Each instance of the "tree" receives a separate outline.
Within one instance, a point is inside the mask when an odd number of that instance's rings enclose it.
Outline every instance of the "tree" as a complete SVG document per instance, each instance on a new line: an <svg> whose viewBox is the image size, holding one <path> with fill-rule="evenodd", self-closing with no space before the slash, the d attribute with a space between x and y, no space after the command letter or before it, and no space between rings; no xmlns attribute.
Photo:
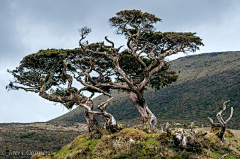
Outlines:
<svg viewBox="0 0 240 159"><path fill-rule="evenodd" d="M233 113L233 107L231 107L231 112L229 118L225 121L223 120L222 115L226 109L227 105L229 102L230 101L225 101L223 104L223 110L221 110L221 111L216 114L218 115L216 115L219 122L220 123L213 123L213 121L209 116L208 118L210 122L211 126L211 132L213 132L213 133L217 131L216 135L220 138L223 143L225 139L224 136L226 130L226 126L227 122L229 122L231 120Z"/></svg>
<svg viewBox="0 0 240 159"><path fill-rule="evenodd" d="M149 86L157 90L167 86L178 79L176 72L170 70L170 63L166 61L166 57L181 52L195 51L203 44L201 39L194 33L185 33L167 32L163 33L155 30L153 25L162 20L149 13L144 13L138 10L125 10L117 13L115 17L109 18L110 25L117 28L116 34L123 35L126 37L126 48L122 49L123 46L117 47L106 35L105 40L111 45L105 45L104 42L89 44L83 41L91 31L87 26L79 29L80 37L79 44L80 48L73 50L41 50L37 53L32 55L26 56L21 63L20 67L12 71L8 71L14 76L16 80L10 83L7 88L12 89L23 89L26 91L32 91L38 93L42 97L48 100L62 103L69 108L76 104L85 108L85 117L90 126L95 121L92 115L96 115L101 116L106 119L106 126L111 128L116 127L116 122L112 115L106 112L106 107L112 98L109 92L112 89L122 90L127 92L139 115L144 123L149 123L151 128L155 127L157 120L155 116L148 107L146 100L144 96L144 92ZM91 98L95 92L99 92L110 97L97 108L102 111L94 112L91 104L85 104L89 100L81 93L84 91L92 92ZM85 87L78 89L72 86L72 82L73 78ZM66 89L60 86L65 85L68 80L68 85ZM20 86L15 84L27 86L27 87Z"/></svg>
<svg viewBox="0 0 240 159"><path fill-rule="evenodd" d="M102 64L106 67L103 70L102 67L97 67L96 71L99 71L103 74L109 74L111 69L112 68L108 69L107 63L101 61L104 61L104 57L100 56L94 56L91 54L87 54L81 49L67 50L63 50L49 49L47 50L41 50L37 53L26 56L20 63L20 66L13 70L12 71L8 70L8 72L14 76L15 80L9 84L6 88L9 90L13 89L14 90L22 89L23 90L38 93L41 97L50 101L57 102L63 104L66 108L71 109L74 105L78 105L84 108L85 110L84 116L88 124L88 128L89 132L93 131L93 126L97 124L97 122L93 115L101 116L106 120L105 127L108 130L114 132L117 128L117 124L115 118L110 114L106 112L106 108L109 103L113 97L111 94L107 93L107 89L103 90L94 86L89 84L88 79L89 72L91 72L94 66L94 63L101 65ZM91 99L96 91L109 97L107 100L99 105L98 106L99 111L93 111L93 103ZM78 89L72 86L73 81L73 77L84 86L82 88ZM90 98L83 94L84 90L85 91L91 92ZM105 78L101 81L106 82L109 80ZM94 46L90 45L89 48L93 49ZM73 63L77 68L72 67Z"/></svg>
<svg viewBox="0 0 240 159"><path fill-rule="evenodd" d="M115 17L109 18L110 25L117 28L116 34L123 35L127 38L126 45L127 49L120 51L121 47L115 48L114 42L105 37L106 41L111 44L109 46L105 45L104 42L98 43L101 45L95 50L88 49L80 42L86 37L83 32L82 37L79 42L80 47L88 52L99 55L104 55L108 60L112 61L112 65L116 72L116 76L115 81L106 83L98 83L93 80L89 80L97 87L102 88L121 89L127 91L130 99L136 108L139 115L144 123L149 122L152 129L156 125L157 121L156 117L150 110L144 97L144 92L147 88L147 86L154 87L156 90L169 85L178 79L175 71L169 71L170 63L166 61L166 57L181 52L185 53L190 51L193 52L199 49L199 46L203 45L202 40L195 33L187 32L189 33L175 32L163 32L155 31L154 24L162 20L149 13L144 13L139 10L125 10L117 13ZM102 47L110 49L107 51L99 51Z"/></svg>

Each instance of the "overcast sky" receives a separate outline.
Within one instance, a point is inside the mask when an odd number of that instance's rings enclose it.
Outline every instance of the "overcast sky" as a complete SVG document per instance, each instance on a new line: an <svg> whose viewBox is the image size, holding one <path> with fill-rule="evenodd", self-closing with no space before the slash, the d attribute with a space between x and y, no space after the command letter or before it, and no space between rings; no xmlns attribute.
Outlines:
<svg viewBox="0 0 240 159"><path fill-rule="evenodd" d="M135 9L153 14L162 19L162 21L156 25L157 30L164 32L168 31L189 32L197 32L197 35L201 37L205 46L200 49L197 53L215 52L224 51L240 51L240 1L238 0L148 0L0 0L0 75L0 123L11 122L34 122L47 121L68 112L61 104L56 105L43 99L34 93L29 93L22 91L7 91L5 87L13 77L5 70L13 69L19 65L19 63L26 55L37 52L41 49L54 48L59 49L63 48L68 49L78 47L79 35L77 29L82 27L87 26L92 28L92 33L88 36L89 42L98 42L104 40L104 36L108 36L110 39L115 41L118 46L125 44L125 39L114 34L114 29L109 26L108 19L114 16L118 11L125 10Z"/></svg>

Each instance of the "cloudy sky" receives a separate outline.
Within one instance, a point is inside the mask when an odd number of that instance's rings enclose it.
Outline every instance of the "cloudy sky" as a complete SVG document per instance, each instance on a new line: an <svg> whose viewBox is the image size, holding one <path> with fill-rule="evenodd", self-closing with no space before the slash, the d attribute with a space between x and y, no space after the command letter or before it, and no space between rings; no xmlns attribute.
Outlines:
<svg viewBox="0 0 240 159"><path fill-rule="evenodd" d="M195 32L202 38L205 45L197 53L215 52L224 51L240 51L240 9L240 1L238 0L175 0L0 0L0 63L0 123L19 122L34 122L47 121L68 112L61 104L56 105L43 99L36 94L22 91L11 91L7 92L6 86L12 78L10 74L5 70L9 69L13 69L18 66L23 57L29 54L34 53L41 49L54 48L58 49L63 48L69 49L78 47L79 35L77 29L86 26L92 27L92 32L88 37L90 42L104 41L104 35L115 41L118 46L126 44L124 38L114 34L114 29L109 26L108 19L114 16L117 11L135 9L153 14L162 19L162 22L156 25L157 30L164 32L168 31L187 32ZM171 58L176 58L184 55L180 55Z"/></svg>

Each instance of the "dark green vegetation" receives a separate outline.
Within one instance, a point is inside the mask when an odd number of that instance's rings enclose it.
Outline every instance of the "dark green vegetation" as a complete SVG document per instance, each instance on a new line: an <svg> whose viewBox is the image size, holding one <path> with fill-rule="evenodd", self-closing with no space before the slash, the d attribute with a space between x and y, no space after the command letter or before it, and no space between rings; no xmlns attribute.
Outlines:
<svg viewBox="0 0 240 159"><path fill-rule="evenodd" d="M176 82L169 87L167 87L155 92L155 89L148 89L145 94L149 108L154 112L160 123L170 121L181 123L189 123L193 121L199 121L195 124L202 126L210 125L207 117L211 117L217 123L216 115L222 107L222 102L230 99L230 107L234 108L233 118L228 123L227 128L240 129L240 102L240 52L220 52L218 53L213 53L203 54L185 57L180 58L171 62L173 71L180 71L179 78ZM135 124L139 119L135 108L128 98L127 93L114 91L113 94L114 98L108 107L107 111L111 113L118 121L131 125ZM83 115L83 109L77 108L70 112L53 120L54 121L70 121L85 122ZM96 105L105 100L104 96L99 96L93 100ZM224 117L228 117L230 109L227 109Z"/></svg>
<svg viewBox="0 0 240 159"><path fill-rule="evenodd" d="M59 151L65 145L74 140L74 138L83 133L87 128L86 124L77 123L71 122L52 122L50 123L29 123L25 124L21 123L6 123L0 124L0 158L10 158L8 159L17 158L29 158L37 152L43 152L47 154L51 154L51 153Z"/></svg>
<svg viewBox="0 0 240 159"><path fill-rule="evenodd" d="M141 128L144 125L140 125L133 128L126 128L117 133L107 135L103 135L101 139L91 139L87 133L79 136L72 142L63 147L60 151L51 155L44 156L42 153L32 156L33 159L37 158L48 159L64 159L93 158L109 159L112 158L116 159L125 158L140 158L144 159L146 158L153 159L151 158L166 159L177 159L200 158L202 159L207 158L213 158L211 159L219 158L226 154L227 154L226 159L240 158L240 138L233 137L231 131L225 135L229 139L222 143L216 135L210 133L204 136L200 136L194 143L193 149L189 150L183 150L180 144L173 142L173 134L168 136L166 132L160 132L156 130L156 132L152 134L148 134L145 132L136 128L137 127ZM203 132L197 132L197 134L201 134Z"/></svg>

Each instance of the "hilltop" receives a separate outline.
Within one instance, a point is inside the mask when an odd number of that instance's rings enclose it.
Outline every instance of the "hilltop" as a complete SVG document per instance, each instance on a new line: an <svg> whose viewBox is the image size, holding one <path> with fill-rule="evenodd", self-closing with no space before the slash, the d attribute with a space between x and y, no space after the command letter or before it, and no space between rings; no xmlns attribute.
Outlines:
<svg viewBox="0 0 240 159"><path fill-rule="evenodd" d="M217 112L222 108L222 102L226 100L230 100L230 106L234 107L233 119L228 124L228 128L240 129L239 121L240 119L240 108L239 104L240 98L240 51L230 52L226 52L208 53L183 57L180 58L171 62L171 70L180 71L178 80L170 86L157 91L153 89L148 89L145 94L149 108L154 112L160 123L168 121L184 123L189 123L193 121L198 121L198 126L205 126L210 124L207 117L211 117L217 122L215 117ZM126 124L127 125L134 125L140 120L135 108L128 98L127 93L115 91L111 91L115 97L109 105L107 111L114 115L117 120ZM68 113L50 121L64 121L85 122L83 115L83 108L76 108ZM101 103L107 97L99 96L93 100L96 105ZM226 110L226 117L229 113L229 109Z"/></svg>
<svg viewBox="0 0 240 159"><path fill-rule="evenodd" d="M119 132L113 134L109 134L106 130L102 130L100 134L102 134L100 138L99 137L95 138L92 133L86 133L77 137L70 143L65 146L58 152L50 155L42 153L39 153L32 156L32 159L64 159L68 158L70 159L85 158L108 159L112 158L116 159L125 158L139 158L146 159L144 158L179 159L194 159L221 158L222 156L226 156L226 159L232 159L240 157L240 138L234 136L232 132L229 130L226 131L225 135L227 139L223 142L213 133L205 132L198 130L194 129L194 131L188 130L178 129L169 133L165 132L161 132L155 129L155 132L150 134L144 131L144 125L138 125L131 128L125 128ZM180 134L184 134L182 135L187 137L186 143L180 142L182 138L177 138L175 137Z"/></svg>

